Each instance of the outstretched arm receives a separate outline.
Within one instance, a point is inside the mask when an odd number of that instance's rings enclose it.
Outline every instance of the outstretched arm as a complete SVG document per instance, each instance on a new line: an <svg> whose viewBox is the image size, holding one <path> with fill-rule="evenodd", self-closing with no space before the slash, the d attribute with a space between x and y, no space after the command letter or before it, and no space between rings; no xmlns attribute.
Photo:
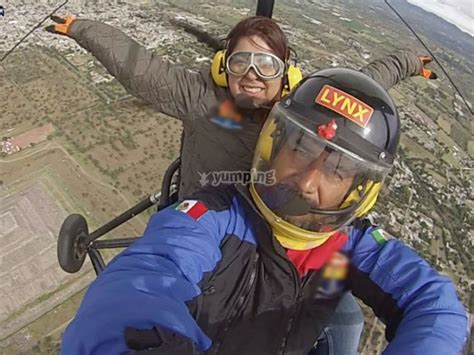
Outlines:
<svg viewBox="0 0 474 355"><path fill-rule="evenodd" d="M169 353L190 353L189 348L203 351L211 347L211 341L195 322L186 303L200 295L201 291L198 286L205 272L211 272L222 256L219 248L221 236L217 215L227 212L208 211L197 220L184 213L170 207L153 215L142 237L114 259L90 286L75 317L66 330L63 339L62 354L122 354L134 347L137 337L142 334L143 342ZM187 351L183 351L183 343Z"/></svg>
<svg viewBox="0 0 474 355"><path fill-rule="evenodd" d="M179 65L173 64L138 43L121 31L109 25L96 21L77 19L70 16L63 19L56 17L52 18L57 22L64 22L45 28L51 32L67 35L72 38L82 47L88 51L100 61L112 76L116 78L130 94L154 105L158 111L179 119L187 119L196 107L203 96L208 92L209 86L208 80L199 73L192 72Z"/></svg>
<svg viewBox="0 0 474 355"><path fill-rule="evenodd" d="M359 70L371 77L380 84L387 90L388 90L402 81L412 76L422 75L425 76L426 69L423 66L431 60L425 56L420 57L413 52L406 50L397 51L389 55L377 59ZM435 78L433 77L427 76L427 78Z"/></svg>
<svg viewBox="0 0 474 355"><path fill-rule="evenodd" d="M385 350L384 355L407 354L459 354L465 340L467 322L466 311L457 296L453 283L447 278L440 275L410 248L397 240L384 238L370 227L365 233L355 230L351 234L352 251L351 286L353 293L371 307L375 313L386 325L386 337L390 343Z"/></svg>

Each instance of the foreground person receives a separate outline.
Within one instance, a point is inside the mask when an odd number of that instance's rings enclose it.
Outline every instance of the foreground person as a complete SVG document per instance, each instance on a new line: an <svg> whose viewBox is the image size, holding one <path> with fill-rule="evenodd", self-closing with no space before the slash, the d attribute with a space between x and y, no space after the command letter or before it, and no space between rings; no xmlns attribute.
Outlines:
<svg viewBox="0 0 474 355"><path fill-rule="evenodd" d="M206 189L152 216L142 237L114 259L90 286L76 316L68 327L63 338L62 354L195 354L205 352L211 354L306 354L312 349L315 334L319 334L329 322L342 294L348 290L372 308L386 326L387 347L383 354L458 354L463 347L467 322L466 311L457 296L452 281L439 274L413 250L363 218L374 204L385 178L392 168L400 137L400 122L393 101L383 88L364 74L346 69L329 69L311 75L290 95L272 109L260 135L253 160L253 178L249 188L239 185Z"/></svg>

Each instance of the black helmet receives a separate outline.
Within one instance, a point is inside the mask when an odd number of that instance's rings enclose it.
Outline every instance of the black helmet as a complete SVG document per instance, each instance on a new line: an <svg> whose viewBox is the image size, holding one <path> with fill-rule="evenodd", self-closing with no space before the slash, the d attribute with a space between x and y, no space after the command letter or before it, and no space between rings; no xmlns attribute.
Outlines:
<svg viewBox="0 0 474 355"><path fill-rule="evenodd" d="M337 126L337 133L331 141L372 162L392 165L398 145L400 136L400 122L396 108L391 97L381 85L366 75L358 71L342 68L335 68L320 71L306 78L296 90L283 101L283 107L288 110L299 114L303 122L313 128L315 124L322 125L327 124L334 119ZM351 102L347 94L353 97ZM369 117L370 109L374 110ZM342 108L343 112L338 111Z"/></svg>
<svg viewBox="0 0 474 355"><path fill-rule="evenodd" d="M258 207L272 226L277 237L287 248L306 249L319 245L332 234L356 218L366 214L374 205L382 183L391 169L399 142L400 132L400 121L394 103L386 90L371 78L360 72L348 69L335 68L317 72L304 79L294 90L272 109L260 135L252 167L253 177L251 192ZM346 178L349 183L349 189L337 206L323 206L318 203L305 201L296 190L281 177L281 156L285 156L287 166L301 160L305 162L296 169L305 170L313 160L324 159L321 168L326 176L332 174L340 179ZM266 177L273 168L275 175L275 184L270 186L259 183L258 178L264 172ZM297 218L308 214L320 216L303 223L296 222Z"/></svg>

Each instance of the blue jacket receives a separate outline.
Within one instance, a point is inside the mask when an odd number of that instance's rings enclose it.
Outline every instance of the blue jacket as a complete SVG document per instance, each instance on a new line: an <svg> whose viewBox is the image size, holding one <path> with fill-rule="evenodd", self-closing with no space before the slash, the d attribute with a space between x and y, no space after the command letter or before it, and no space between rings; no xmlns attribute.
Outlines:
<svg viewBox="0 0 474 355"><path fill-rule="evenodd" d="M295 268L246 193L230 188L199 193L193 202L172 206L152 216L142 238L118 255L90 286L75 317L66 330L62 345L62 354L122 354L134 349L155 348L157 353L185 354L203 352L224 354L306 354L328 321L343 291L349 289L373 309L375 313L386 325L386 336L390 343L383 354L459 354L465 339L467 323L466 311L457 296L452 282L432 269L416 252L398 240L390 238L375 226L357 223L347 229L349 239L340 252L350 259L347 274L330 272L327 265L300 278Z"/></svg>

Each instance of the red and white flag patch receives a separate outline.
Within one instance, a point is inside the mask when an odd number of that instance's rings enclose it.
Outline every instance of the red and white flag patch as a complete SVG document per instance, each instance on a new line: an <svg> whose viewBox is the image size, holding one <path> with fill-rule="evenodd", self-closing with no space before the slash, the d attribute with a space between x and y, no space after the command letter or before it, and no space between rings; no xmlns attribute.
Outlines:
<svg viewBox="0 0 474 355"><path fill-rule="evenodd" d="M208 210L206 206L201 202L197 200L184 200L175 207L175 210L182 212L194 219L197 220L205 214Z"/></svg>

